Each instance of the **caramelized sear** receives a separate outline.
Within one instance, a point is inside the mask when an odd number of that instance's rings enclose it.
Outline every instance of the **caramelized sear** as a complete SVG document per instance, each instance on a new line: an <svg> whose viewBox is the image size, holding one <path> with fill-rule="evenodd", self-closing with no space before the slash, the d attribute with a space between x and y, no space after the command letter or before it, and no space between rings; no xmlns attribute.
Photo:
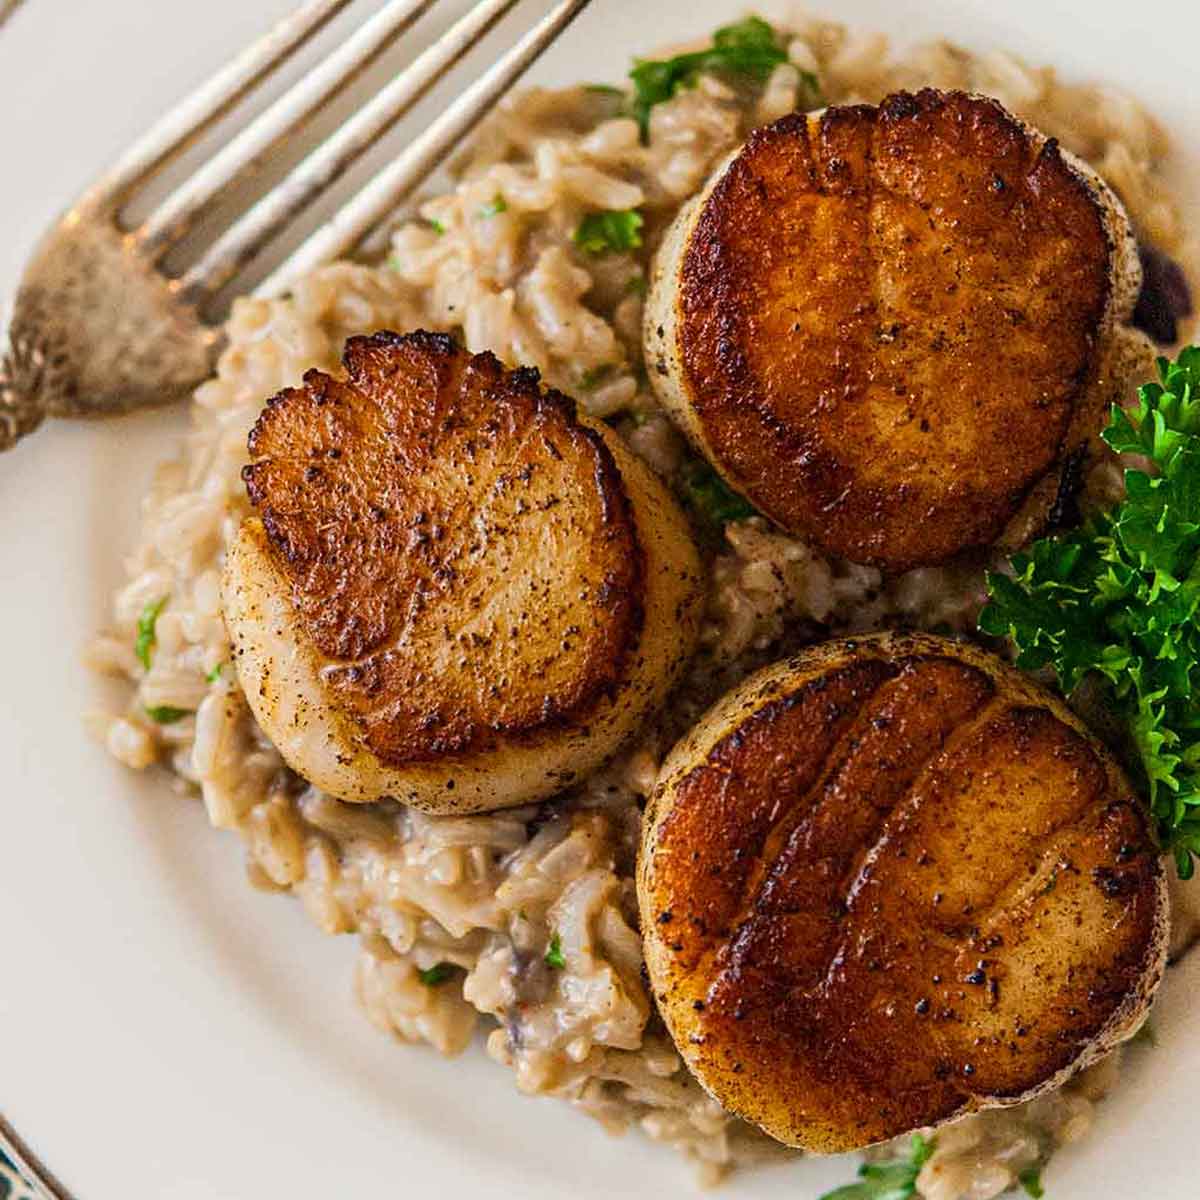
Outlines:
<svg viewBox="0 0 1200 1200"><path fill-rule="evenodd" d="M1028 503L1044 519L1065 468L1099 428L1112 387L1100 383L1105 338L1131 311L1140 274L1130 226L1115 196L1093 173L988 98L926 90L889 96L878 106L833 107L814 115L793 114L757 131L677 220L659 252L647 313L646 334L652 379L661 397L728 482L774 522L834 554L893 570L934 563L998 540Z"/></svg>
<svg viewBox="0 0 1200 1200"><path fill-rule="evenodd" d="M960 643L922 635L882 635L824 645L754 676L714 708L668 758L647 814L637 884L651 984L662 1015L692 1071L724 1106L784 1142L822 1153L857 1148L970 1111L1024 1100L1102 1054L1135 1029L1162 974L1167 921L1164 875L1143 811L1115 762L1058 700L991 656Z"/></svg>
<svg viewBox="0 0 1200 1200"><path fill-rule="evenodd" d="M506 371L491 354L469 356L442 334L380 334L347 342L344 380L315 371L270 401L250 436L246 485L258 517L247 522L230 552L225 589L226 614L237 645L239 674L260 722L297 771L346 799L370 799L385 793L446 811L517 803L555 790L604 758L663 695L690 649L695 633L700 570L682 518L663 489L609 432L581 417L567 398L542 389L533 370Z"/></svg>

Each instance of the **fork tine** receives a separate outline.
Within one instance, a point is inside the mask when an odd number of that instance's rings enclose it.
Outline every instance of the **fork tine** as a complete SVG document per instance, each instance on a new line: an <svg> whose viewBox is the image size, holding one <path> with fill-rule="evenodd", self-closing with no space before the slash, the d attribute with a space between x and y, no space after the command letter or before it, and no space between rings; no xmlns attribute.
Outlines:
<svg viewBox="0 0 1200 1200"><path fill-rule="evenodd" d="M140 250L153 260L182 235L196 216L237 177L261 163L276 144L345 87L438 0L390 0L325 60L278 99L165 199L135 233Z"/></svg>
<svg viewBox="0 0 1200 1200"><path fill-rule="evenodd" d="M338 177L429 90L465 53L473 47L518 0L481 0L466 15L301 162L286 177L243 216L200 259L180 280L184 299L196 302L222 287L253 254Z"/></svg>
<svg viewBox="0 0 1200 1200"><path fill-rule="evenodd" d="M274 297L286 291L296 279L354 248L393 209L416 188L584 8L591 0L563 0L482 76L388 167L378 173L364 188L255 289L255 296Z"/></svg>
<svg viewBox="0 0 1200 1200"><path fill-rule="evenodd" d="M104 210L116 209L132 186L157 172L276 68L298 50L351 0L310 0L275 25L177 105L136 141L81 199L78 206Z"/></svg>

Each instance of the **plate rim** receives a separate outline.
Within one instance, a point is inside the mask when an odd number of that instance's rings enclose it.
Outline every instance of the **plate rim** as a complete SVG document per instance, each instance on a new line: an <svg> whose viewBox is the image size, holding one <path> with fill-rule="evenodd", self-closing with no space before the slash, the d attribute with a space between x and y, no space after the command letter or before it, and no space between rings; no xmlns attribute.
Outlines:
<svg viewBox="0 0 1200 1200"><path fill-rule="evenodd" d="M45 1159L34 1150L0 1111L0 1145L26 1173L34 1192L43 1200L78 1200L82 1194L92 1195L92 1180L75 1179L77 1186L87 1185L86 1193L71 1193L50 1168ZM885 28L898 43L900 37L891 27L868 16L870 5L858 5L851 12L833 13L836 4L828 0L806 0L804 6L808 11L842 20L858 28ZM42 1122L25 1113L22 1127L28 1132L42 1126L40 1146L55 1148L55 1157L65 1166L70 1166L72 1155L69 1146L65 1157L57 1144L57 1132L44 1127ZM1064 72L1082 81L1098 78L1113 78L1109 68L1092 72L1062 62L1056 49L1053 60ZM760 10L778 6L771 0L727 0L728 8L754 7ZM679 1164L675 1164L682 1188L686 1190L687 1178ZM618 1157L630 1150L618 1148L614 1153ZM236 849L231 854L226 846L226 856L236 859ZM969 39L968 44L975 46L981 43L976 39ZM0 0L0 15L4 10L5 0ZM237 1195L237 1180L235 1175L232 1181ZM1013 36L1011 43L1015 49L1017 39ZM518 1097L515 1092L509 1098L515 1101ZM1168 122L1170 128L1175 129L1174 122ZM595 1140L600 1141L602 1136L597 1133ZM536 1116L529 1123L536 1124Z"/></svg>
<svg viewBox="0 0 1200 1200"><path fill-rule="evenodd" d="M41 1158L19 1134L0 1111L0 1148L21 1173L25 1179L44 1200L80 1200L75 1194L70 1192Z"/></svg>

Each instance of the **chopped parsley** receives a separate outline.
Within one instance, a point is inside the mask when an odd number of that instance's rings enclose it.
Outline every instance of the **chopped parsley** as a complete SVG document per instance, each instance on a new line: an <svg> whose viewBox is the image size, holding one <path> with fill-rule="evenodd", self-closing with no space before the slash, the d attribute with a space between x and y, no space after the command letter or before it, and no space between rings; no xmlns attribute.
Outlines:
<svg viewBox="0 0 1200 1200"><path fill-rule="evenodd" d="M545 964L554 969L563 969L566 965L566 961L562 951L559 934L555 933L550 938L549 945L544 957Z"/></svg>
<svg viewBox="0 0 1200 1200"><path fill-rule="evenodd" d="M1102 436L1113 450L1147 458L1152 470L1125 470L1126 498L1074 531L1040 540L1011 559L1012 577L997 572L988 576L990 600L980 615L979 628L989 635L1011 638L1018 650L1017 665L1028 671L1052 665L1064 694L1071 694L1087 675L1102 679L1112 709L1123 719L1163 848L1173 853L1180 876L1191 878L1200 849L1200 346L1184 349L1175 362L1159 359L1160 381L1143 385L1134 411L1115 406Z"/></svg>
<svg viewBox="0 0 1200 1200"><path fill-rule="evenodd" d="M637 120L643 142L649 142L650 115L654 106L673 97L681 88L693 86L701 73L714 73L744 77L764 84L775 68L788 60L787 49L782 39L772 26L760 17L752 16L716 30L709 48L660 60L636 59L630 74L634 89L630 107L631 115ZM815 88L816 82L813 78L810 85ZM812 78L805 73L806 83Z"/></svg>
<svg viewBox="0 0 1200 1200"><path fill-rule="evenodd" d="M864 1163L858 1170L859 1181L836 1189L823 1195L819 1200L908 1200L916 1196L916 1182L921 1169L933 1154L935 1142L916 1133L912 1139L906 1156L881 1163Z"/></svg>
<svg viewBox="0 0 1200 1200"><path fill-rule="evenodd" d="M176 723L184 718L192 715L192 710L165 705L161 706L146 706L145 713L155 722L162 725L167 725Z"/></svg>
<svg viewBox="0 0 1200 1200"><path fill-rule="evenodd" d="M1146 1044L1152 1047L1158 1047L1158 1040L1156 1031L1152 1022L1148 1017L1129 1040L1130 1045Z"/></svg>
<svg viewBox="0 0 1200 1200"><path fill-rule="evenodd" d="M507 203L503 195L497 193L489 204L482 206L478 212L478 216L482 219L487 219L507 211L508 207Z"/></svg>
<svg viewBox="0 0 1200 1200"><path fill-rule="evenodd" d="M156 641L156 623L159 615L167 602L168 596L146 603L138 620L135 644L135 654L145 669L149 670Z"/></svg>
<svg viewBox="0 0 1200 1200"><path fill-rule="evenodd" d="M610 363L605 363L585 370L580 377L580 386L586 390L592 390L612 375L617 369L615 365Z"/></svg>
<svg viewBox="0 0 1200 1200"><path fill-rule="evenodd" d="M641 229L644 223L642 215L636 210L606 210L585 215L573 235L573 241L585 253L595 256L634 249L642 245Z"/></svg>
<svg viewBox="0 0 1200 1200"><path fill-rule="evenodd" d="M645 275L639 272L628 279L624 287L625 294L630 295L646 296L648 289L648 284Z"/></svg>
<svg viewBox="0 0 1200 1200"><path fill-rule="evenodd" d="M444 235L447 231L447 226L441 221L435 218L427 218L427 225L439 236Z"/></svg>
<svg viewBox="0 0 1200 1200"><path fill-rule="evenodd" d="M707 463L700 460L694 460L685 467L680 477L680 482L684 500L706 523L720 527L728 522L742 520L757 515L757 510L745 499L733 491Z"/></svg>
<svg viewBox="0 0 1200 1200"><path fill-rule="evenodd" d="M205 674L206 681L210 683L216 683L221 677L224 664L219 662L213 669Z"/></svg>
<svg viewBox="0 0 1200 1200"><path fill-rule="evenodd" d="M1041 1166L1034 1165L1021 1170L1018 1175L1018 1182L1027 1195L1036 1200L1042 1200L1045 1194L1041 1178Z"/></svg>
<svg viewBox="0 0 1200 1200"><path fill-rule="evenodd" d="M454 964L442 961L431 967L418 971L420 982L427 987L436 987L449 979L454 969Z"/></svg>

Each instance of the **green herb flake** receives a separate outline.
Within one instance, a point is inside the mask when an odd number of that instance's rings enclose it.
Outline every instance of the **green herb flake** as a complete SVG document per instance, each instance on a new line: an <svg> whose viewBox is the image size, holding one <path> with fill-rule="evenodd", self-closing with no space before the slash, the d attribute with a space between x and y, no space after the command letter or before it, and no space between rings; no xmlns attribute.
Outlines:
<svg viewBox="0 0 1200 1200"><path fill-rule="evenodd" d="M224 663L218 663L210 671L205 674L205 678L208 683L216 683L221 677Z"/></svg>
<svg viewBox="0 0 1200 1200"><path fill-rule="evenodd" d="M439 236L444 235L447 231L447 227L445 223L435 218L427 218L427 225Z"/></svg>
<svg viewBox="0 0 1200 1200"><path fill-rule="evenodd" d="M545 964L554 969L563 969L566 965L566 961L562 951L560 937L555 932L550 939L548 948L544 957Z"/></svg>
<svg viewBox="0 0 1200 1200"><path fill-rule="evenodd" d="M639 272L626 281L624 288L625 294L629 295L646 296L648 289L648 283L645 275Z"/></svg>
<svg viewBox="0 0 1200 1200"><path fill-rule="evenodd" d="M436 987L448 980L453 973L454 965L447 962L440 962L431 967L418 971L420 982L427 987Z"/></svg>
<svg viewBox="0 0 1200 1200"><path fill-rule="evenodd" d="M606 363L584 370L580 377L580 386L586 390L593 390L612 375L618 368L612 363Z"/></svg>
<svg viewBox="0 0 1200 1200"><path fill-rule="evenodd" d="M478 216L482 219L487 219L507 211L508 207L506 200L501 194L497 193L489 204L482 206L478 212Z"/></svg>
<svg viewBox="0 0 1200 1200"><path fill-rule="evenodd" d="M1127 469L1125 499L1070 533L1041 539L1010 560L1011 572L988 575L990 599L979 618L979 628L988 635L1011 638L1018 651L1017 665L1027 670L1052 666L1064 693L1071 694L1086 676L1100 679L1110 705L1128 730L1130 750L1163 847L1173 853L1180 876L1191 878L1200 847L1200 346L1184 349L1175 362L1159 359L1159 381L1142 386L1135 409L1114 408L1102 438L1116 451L1147 458L1152 470Z"/></svg>
<svg viewBox="0 0 1200 1200"><path fill-rule="evenodd" d="M643 142L648 142L651 111L655 105L670 99L682 88L693 86L702 73L714 73L742 77L764 84L775 68L789 59L784 41L772 26L760 17L752 16L742 21L716 30L709 48L660 60L636 59L630 74L634 90L629 113L637 120ZM812 91L817 91L815 78L804 72L806 82L811 81Z"/></svg>
<svg viewBox="0 0 1200 1200"><path fill-rule="evenodd" d="M144 711L152 720L161 725L167 725L176 723L193 714L191 710L164 705L162 706L147 706Z"/></svg>
<svg viewBox="0 0 1200 1200"><path fill-rule="evenodd" d="M146 604L138 620L135 647L135 654L145 669L150 670L153 650L156 644L156 622L169 597L163 597Z"/></svg>
<svg viewBox="0 0 1200 1200"><path fill-rule="evenodd" d="M890 1161L863 1164L858 1171L859 1181L836 1189L822 1196L819 1200L909 1200L917 1195L916 1182L921 1169L933 1154L935 1142L916 1133L912 1138L906 1155Z"/></svg>
<svg viewBox="0 0 1200 1200"><path fill-rule="evenodd" d="M1151 1020L1147 1018L1129 1040L1129 1045L1137 1045L1144 1044L1154 1047L1158 1047L1158 1039L1156 1030Z"/></svg>
<svg viewBox="0 0 1200 1200"><path fill-rule="evenodd" d="M1027 1195L1036 1200L1042 1200L1045 1194L1041 1178L1041 1168L1035 1165L1022 1169L1018 1175L1018 1182Z"/></svg>
<svg viewBox="0 0 1200 1200"><path fill-rule="evenodd" d="M745 519L757 515L757 510L745 499L733 491L707 463L697 460L689 464L681 474L680 481L683 498L690 508L707 523L722 528L726 523Z"/></svg>
<svg viewBox="0 0 1200 1200"><path fill-rule="evenodd" d="M573 241L584 253L595 256L634 249L642 245L641 229L644 223L642 215L636 210L606 210L585 215L573 235Z"/></svg>

